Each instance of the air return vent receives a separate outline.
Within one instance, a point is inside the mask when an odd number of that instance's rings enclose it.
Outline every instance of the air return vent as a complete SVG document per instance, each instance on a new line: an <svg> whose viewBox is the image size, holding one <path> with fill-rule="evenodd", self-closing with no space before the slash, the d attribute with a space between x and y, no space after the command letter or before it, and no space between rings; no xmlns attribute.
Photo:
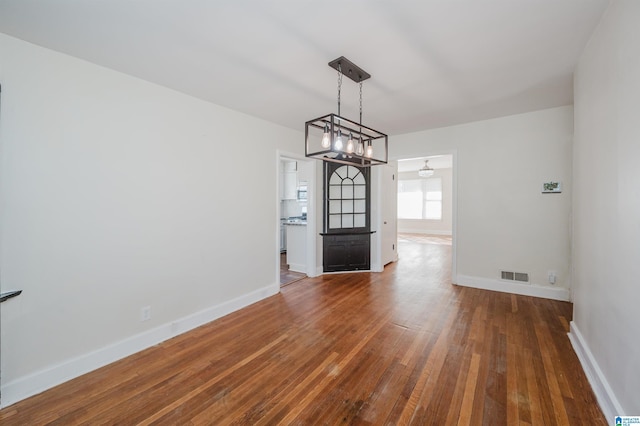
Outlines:
<svg viewBox="0 0 640 426"><path fill-rule="evenodd" d="M528 273L515 272L507 271L501 271L501 279L505 280L514 281L524 282L528 283L529 281L529 277Z"/></svg>

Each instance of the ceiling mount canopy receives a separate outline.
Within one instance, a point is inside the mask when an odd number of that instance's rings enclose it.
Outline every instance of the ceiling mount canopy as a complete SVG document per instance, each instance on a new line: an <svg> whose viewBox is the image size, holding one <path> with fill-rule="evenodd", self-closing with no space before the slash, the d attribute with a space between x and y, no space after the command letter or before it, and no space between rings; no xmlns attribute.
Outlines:
<svg viewBox="0 0 640 426"><path fill-rule="evenodd" d="M359 83L370 78L372 76L355 64L343 56L342 56L328 63L328 65L357 83Z"/></svg>
<svg viewBox="0 0 640 426"><path fill-rule="evenodd" d="M388 163L388 136L383 133L362 124L362 96L363 82L371 77L368 73L344 57L340 57L328 63L330 67L338 70L337 115L333 113L305 122L305 156L331 162L356 165L366 167ZM342 78L343 74L360 85L359 123L340 116Z"/></svg>
<svg viewBox="0 0 640 426"><path fill-rule="evenodd" d="M434 169L428 166L428 160L429 159L425 160L425 164L422 168L418 170L418 175L423 178L430 177L434 174Z"/></svg>

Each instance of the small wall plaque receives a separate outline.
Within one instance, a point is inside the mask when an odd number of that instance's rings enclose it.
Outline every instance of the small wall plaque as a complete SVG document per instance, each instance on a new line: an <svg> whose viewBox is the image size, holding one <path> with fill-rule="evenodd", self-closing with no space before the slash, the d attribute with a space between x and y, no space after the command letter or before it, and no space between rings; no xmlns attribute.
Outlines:
<svg viewBox="0 0 640 426"><path fill-rule="evenodd" d="M542 193L561 193L562 191L562 183L558 181L549 181L551 182L547 182L543 183L543 186Z"/></svg>

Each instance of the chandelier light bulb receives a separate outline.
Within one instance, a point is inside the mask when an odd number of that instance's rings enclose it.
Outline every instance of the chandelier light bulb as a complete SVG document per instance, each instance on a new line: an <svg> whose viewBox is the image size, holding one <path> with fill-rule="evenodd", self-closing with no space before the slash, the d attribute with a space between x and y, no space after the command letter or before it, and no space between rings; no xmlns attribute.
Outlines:
<svg viewBox="0 0 640 426"><path fill-rule="evenodd" d="M321 146L326 149L330 147L330 140L329 129L327 124L325 124L324 131L321 143Z"/></svg>
<svg viewBox="0 0 640 426"><path fill-rule="evenodd" d="M343 146L341 130L338 130L338 135L334 144L335 151L336 150L342 150Z"/></svg>
<svg viewBox="0 0 640 426"><path fill-rule="evenodd" d="M371 144L371 142L369 142L366 149L365 155L367 158L371 158L373 155L373 148Z"/></svg>
<svg viewBox="0 0 640 426"><path fill-rule="evenodd" d="M346 147L346 152L349 153L349 154L354 152L354 143L352 134L350 132L349 137Z"/></svg>
<svg viewBox="0 0 640 426"><path fill-rule="evenodd" d="M356 152L355 150L356 155L361 156L364 154L364 150L363 143L361 140L359 140L356 146Z"/></svg>

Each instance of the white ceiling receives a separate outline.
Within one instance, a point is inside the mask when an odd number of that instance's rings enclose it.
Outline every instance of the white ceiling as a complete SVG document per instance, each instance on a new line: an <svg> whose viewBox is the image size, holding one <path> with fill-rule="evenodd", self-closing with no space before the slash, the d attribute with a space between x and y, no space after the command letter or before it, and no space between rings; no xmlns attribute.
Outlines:
<svg viewBox="0 0 640 426"><path fill-rule="evenodd" d="M0 0L0 32L99 64L302 132L305 121L336 111L337 73L326 64L343 54L373 76L364 83L364 124L391 135L536 110L573 103L572 73L581 52L610 0L217 0ZM358 119L358 85L345 78L342 96L342 116Z"/></svg>

